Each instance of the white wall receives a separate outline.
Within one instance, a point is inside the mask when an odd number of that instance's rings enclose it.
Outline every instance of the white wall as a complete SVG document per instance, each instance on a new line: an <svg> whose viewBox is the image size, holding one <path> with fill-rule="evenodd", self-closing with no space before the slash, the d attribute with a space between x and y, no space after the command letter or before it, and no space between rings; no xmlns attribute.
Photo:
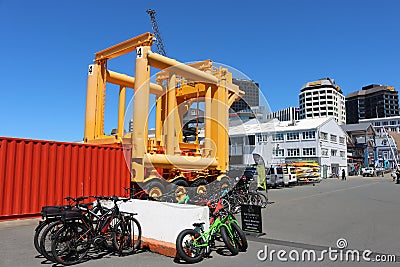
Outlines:
<svg viewBox="0 0 400 267"><path fill-rule="evenodd" d="M347 147L346 138L344 144L339 144L339 137L346 137L345 133L340 126L336 125L338 124L332 120L331 120L321 126L319 130L322 132L328 133L328 140L319 140L321 148L326 148L329 150L328 157L321 157L321 165L327 165L329 168L333 164L338 164L340 169L340 174L342 169L346 169L345 170L347 176ZM337 136L337 143L331 142L330 137L331 133L332 134ZM331 156L331 150L333 149L337 150L337 156ZM340 151L344 151L344 157L340 157ZM332 169L328 168L328 176L331 170ZM321 154L318 155L321 156Z"/></svg>
<svg viewBox="0 0 400 267"><path fill-rule="evenodd" d="M139 214L135 216L141 224L142 232L142 237L150 238L161 241L175 244L178 234L183 230L189 228L193 228L193 223L198 222L205 222L204 227L207 231L209 228L209 208L200 206L181 204L160 202L144 200L135 200L137 199L120 204L120 210L123 211L136 213Z"/></svg>

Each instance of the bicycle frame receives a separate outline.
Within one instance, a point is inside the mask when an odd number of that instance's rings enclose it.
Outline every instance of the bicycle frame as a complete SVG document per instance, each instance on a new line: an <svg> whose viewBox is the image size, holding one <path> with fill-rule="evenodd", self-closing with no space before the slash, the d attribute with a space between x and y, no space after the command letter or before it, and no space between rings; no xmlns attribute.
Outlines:
<svg viewBox="0 0 400 267"><path fill-rule="evenodd" d="M232 230L231 232L231 227L222 222L220 218L218 216L213 223L208 231L204 232L203 225L201 225L199 233L201 235L195 239L193 243L195 247L201 248L204 247L208 247L210 246L210 242L214 237L215 234L219 232L222 226L226 226L228 230L229 235L233 238ZM204 240L205 242L206 243L202 244L198 242L200 240Z"/></svg>

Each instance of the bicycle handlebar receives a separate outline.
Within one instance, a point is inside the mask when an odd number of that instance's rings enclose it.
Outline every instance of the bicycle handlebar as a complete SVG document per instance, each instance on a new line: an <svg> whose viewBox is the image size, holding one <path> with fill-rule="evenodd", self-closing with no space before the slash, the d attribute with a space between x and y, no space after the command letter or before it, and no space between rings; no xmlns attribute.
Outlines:
<svg viewBox="0 0 400 267"><path fill-rule="evenodd" d="M77 203L78 203L86 199L88 199L88 198L87 196L83 196L76 198L70 197L72 196L68 196L63 199L66 199L67 201L71 201L71 200Z"/></svg>

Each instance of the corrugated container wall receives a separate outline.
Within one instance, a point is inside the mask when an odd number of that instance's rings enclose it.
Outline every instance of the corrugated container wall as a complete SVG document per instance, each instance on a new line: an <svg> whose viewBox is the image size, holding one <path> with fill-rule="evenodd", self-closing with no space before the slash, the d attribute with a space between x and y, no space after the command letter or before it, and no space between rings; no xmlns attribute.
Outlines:
<svg viewBox="0 0 400 267"><path fill-rule="evenodd" d="M123 149L118 147L35 140L0 137L0 219L15 217L36 215L40 213L42 206L50 205L67 204L63 197L70 196L110 195L125 196L128 195L123 187L129 187L130 181L130 173L125 161Z"/></svg>

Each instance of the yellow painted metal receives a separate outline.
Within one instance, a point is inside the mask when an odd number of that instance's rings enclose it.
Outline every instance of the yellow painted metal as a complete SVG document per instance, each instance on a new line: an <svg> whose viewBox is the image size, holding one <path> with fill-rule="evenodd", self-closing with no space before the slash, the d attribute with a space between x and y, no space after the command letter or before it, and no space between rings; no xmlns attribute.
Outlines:
<svg viewBox="0 0 400 267"><path fill-rule="evenodd" d="M101 138L101 136L104 136L104 121L105 101L106 85L105 78L106 62L102 61L99 65L97 69L98 73L97 73L96 96L97 98L95 122L95 138Z"/></svg>
<svg viewBox="0 0 400 267"><path fill-rule="evenodd" d="M95 55L95 61L99 61L108 60L128 53L134 51L137 47L142 46L151 46L153 42L154 36L153 34L149 33L144 33L144 34L137 36L108 48L98 52Z"/></svg>
<svg viewBox="0 0 400 267"><path fill-rule="evenodd" d="M209 85L206 92L205 101L205 126L204 130L205 136L203 153L203 157L211 157L212 149L212 97L212 87L213 86Z"/></svg>
<svg viewBox="0 0 400 267"><path fill-rule="evenodd" d="M166 144L166 154L170 155L174 155L175 148L174 147L176 137L175 134L175 121L176 115L175 117L176 101L175 93L176 81L176 76L175 74L171 74L169 79L167 95L167 120L166 125L167 129Z"/></svg>
<svg viewBox="0 0 400 267"><path fill-rule="evenodd" d="M96 53L95 63L88 77L87 102L85 124L85 142L101 144L119 144L124 140L130 140L132 147L132 179L136 182L142 182L150 178L154 178L155 168L162 168L172 180L176 172L181 169L194 171L191 176L194 180L200 172L206 175L212 174L214 178L225 174L228 169L228 126L229 107L234 101L244 94L238 87L232 83L232 74L225 68L213 66L211 59L186 65L177 61L150 51L153 35L146 33ZM183 116L189 108L198 98L205 103L205 139L204 144L183 142L182 125ZM104 110L106 83L112 83L120 86L118 117L118 136L108 136L104 134ZM117 57L130 52L138 48L142 52L137 54L136 60L135 77L107 70L107 60ZM124 134L124 126L123 122L126 97L126 88L134 88L133 111L133 133ZM148 121L149 99L150 94L156 95L156 105L155 138L148 138ZM156 77L157 84L150 83L150 66L162 70Z"/></svg>
<svg viewBox="0 0 400 267"><path fill-rule="evenodd" d="M156 102L156 112L155 131L155 135L156 141L161 142L162 130L162 110L163 112L162 105L162 97L157 97Z"/></svg>
<svg viewBox="0 0 400 267"><path fill-rule="evenodd" d="M218 165L218 161L214 158L204 158L193 156L189 156L158 154L146 154L144 158L144 167L159 168L167 168L189 170L202 170L208 168L215 169Z"/></svg>
<svg viewBox="0 0 400 267"><path fill-rule="evenodd" d="M125 112L126 94L126 88L122 86L120 88L119 94L119 98L118 117L118 137L121 138L124 136L124 118Z"/></svg>
<svg viewBox="0 0 400 267"><path fill-rule="evenodd" d="M107 82L111 83L130 88L135 88L134 86L135 82L135 78L125 74L121 74L113 71L107 70L107 74L106 79ZM162 86L158 85L159 84L150 83L150 94L153 94L158 96L163 94L163 90Z"/></svg>
<svg viewBox="0 0 400 267"><path fill-rule="evenodd" d="M87 83L86 106L85 123L84 138L84 142L89 142L87 141L95 139L96 119L96 107L97 101L96 103L97 85L97 76L99 73L98 68L100 67L96 64L89 66L88 78Z"/></svg>
<svg viewBox="0 0 400 267"><path fill-rule="evenodd" d="M133 178L138 182L142 182L144 178L143 158L147 151L148 128L147 127L147 115L149 108L150 69L148 65L147 54L150 50L150 46L142 46L142 57L137 56L136 60L135 75L135 92L133 100L133 122L132 145L132 160Z"/></svg>
<svg viewBox="0 0 400 267"><path fill-rule="evenodd" d="M159 69L168 69L168 72L174 73L177 75L183 76L188 79L195 81L199 81L213 83L215 84L218 83L218 79L214 76L179 62L173 59L168 58L163 56L156 53L150 53L148 54L148 58L150 65Z"/></svg>

